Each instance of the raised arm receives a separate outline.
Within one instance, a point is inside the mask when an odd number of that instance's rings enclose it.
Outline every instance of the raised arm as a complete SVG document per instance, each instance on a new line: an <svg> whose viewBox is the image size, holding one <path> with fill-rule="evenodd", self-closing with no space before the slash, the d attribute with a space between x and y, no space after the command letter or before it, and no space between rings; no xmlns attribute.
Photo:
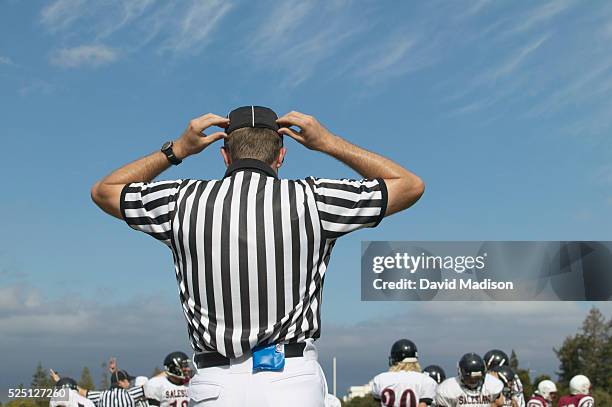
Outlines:
<svg viewBox="0 0 612 407"><path fill-rule="evenodd" d="M57 372L56 372L52 369L49 370L50 376L54 384L56 384L61 378ZM77 386L77 390L81 396L86 397L87 397L88 391L87 389L82 388L79 386Z"/></svg>
<svg viewBox="0 0 612 407"><path fill-rule="evenodd" d="M422 195L424 191L424 183L420 178L400 165L391 160L357 146L333 134L317 121L314 117L297 112L291 112L278 119L279 125L283 126L278 132L291 137L308 148L325 153L341 161L366 178L382 178L385 182L388 194L388 201L385 216L401 211L413 205ZM292 130L291 126L300 127L299 131Z"/></svg>
<svg viewBox="0 0 612 407"><path fill-rule="evenodd" d="M108 175L94 185L91 191L92 200L103 210L114 217L121 219L120 202L121 191L126 184L137 182L150 182L170 166L168 159L160 150L121 167ZM224 132L217 132L210 135L203 134L204 130L212 126L226 127L229 122L227 118L212 114L207 114L191 121L182 135L173 144L172 148L175 156L180 160L203 151L209 145L226 136Z"/></svg>

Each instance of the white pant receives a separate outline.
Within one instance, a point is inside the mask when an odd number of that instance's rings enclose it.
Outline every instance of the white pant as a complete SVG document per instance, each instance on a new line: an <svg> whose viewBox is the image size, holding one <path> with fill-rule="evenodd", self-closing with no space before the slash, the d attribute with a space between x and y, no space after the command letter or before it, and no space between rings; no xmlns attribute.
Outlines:
<svg viewBox="0 0 612 407"><path fill-rule="evenodd" d="M302 357L286 358L284 369L278 372L264 371L252 373L252 359L250 355L232 360L229 366L211 367L197 370L197 374L191 379L189 385L190 407L249 406L274 407L279 406L306 407L324 407L327 390L326 381L322 370L317 360L317 350L312 340L307 340Z"/></svg>

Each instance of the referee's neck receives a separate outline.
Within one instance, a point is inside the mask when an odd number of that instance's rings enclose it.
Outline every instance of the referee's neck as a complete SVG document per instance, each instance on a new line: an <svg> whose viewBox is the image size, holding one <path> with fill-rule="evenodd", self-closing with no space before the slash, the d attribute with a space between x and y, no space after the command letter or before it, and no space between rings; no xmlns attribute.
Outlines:
<svg viewBox="0 0 612 407"><path fill-rule="evenodd" d="M245 170L258 172L264 175L269 176L274 178L278 178L277 171L271 165L259 160L250 158L243 159L239 159L232 162L228 165L224 177L228 177L232 176L236 172Z"/></svg>

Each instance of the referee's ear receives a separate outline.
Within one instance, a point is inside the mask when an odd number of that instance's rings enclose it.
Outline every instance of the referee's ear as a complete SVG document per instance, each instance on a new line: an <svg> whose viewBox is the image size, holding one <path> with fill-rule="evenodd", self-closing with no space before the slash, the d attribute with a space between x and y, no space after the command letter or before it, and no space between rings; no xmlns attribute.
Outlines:
<svg viewBox="0 0 612 407"><path fill-rule="evenodd" d="M226 167L228 167L231 163L231 157L223 145L220 149L221 154L224 160Z"/></svg>
<svg viewBox="0 0 612 407"><path fill-rule="evenodd" d="M284 146L280 148L279 153L277 158L273 164L273 169L277 171L283 164L285 158L286 152L286 146L285 148Z"/></svg>

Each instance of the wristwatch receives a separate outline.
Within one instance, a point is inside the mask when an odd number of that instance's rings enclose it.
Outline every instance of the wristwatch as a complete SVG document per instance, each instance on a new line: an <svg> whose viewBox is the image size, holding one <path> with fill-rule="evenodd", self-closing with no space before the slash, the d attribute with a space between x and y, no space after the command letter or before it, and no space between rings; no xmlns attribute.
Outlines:
<svg viewBox="0 0 612 407"><path fill-rule="evenodd" d="M183 161L177 157L172 150L173 144L172 140L167 142L166 141L161 148L161 152L165 154L169 162L173 165L178 165Z"/></svg>

